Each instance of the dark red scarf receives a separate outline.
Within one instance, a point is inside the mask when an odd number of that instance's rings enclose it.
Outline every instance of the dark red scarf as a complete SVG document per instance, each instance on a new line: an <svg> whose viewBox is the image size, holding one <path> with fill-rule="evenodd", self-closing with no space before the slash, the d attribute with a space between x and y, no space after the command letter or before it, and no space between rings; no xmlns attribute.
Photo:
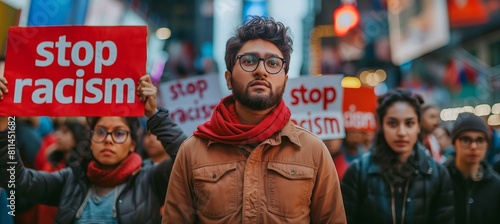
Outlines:
<svg viewBox="0 0 500 224"><path fill-rule="evenodd" d="M87 176L93 184L102 187L114 187L123 183L129 178L132 174L140 169L142 165L142 160L139 154L133 152L126 157L119 166L114 169L110 170L106 169L102 169L98 163L94 160L89 163L87 171Z"/></svg>
<svg viewBox="0 0 500 224"><path fill-rule="evenodd" d="M263 121L256 125L249 125L241 124L237 117L235 110L235 102L233 94L222 99L220 103L216 107L210 120L201 125L198 126L196 131L193 134L198 137L205 138L218 142L235 145L240 144L246 144L259 143L269 138L274 134L282 129L287 124L291 117L291 113L289 109L285 104L283 100L271 111Z"/></svg>

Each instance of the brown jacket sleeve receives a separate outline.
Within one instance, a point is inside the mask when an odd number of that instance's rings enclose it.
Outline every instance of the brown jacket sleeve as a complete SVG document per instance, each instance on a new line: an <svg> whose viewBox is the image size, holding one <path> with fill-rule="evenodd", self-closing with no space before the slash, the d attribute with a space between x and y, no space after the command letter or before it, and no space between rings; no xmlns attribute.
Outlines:
<svg viewBox="0 0 500 224"><path fill-rule="evenodd" d="M339 181L338 175L331 157L327 148L323 144L323 148L321 156L321 163L318 170L315 186L311 200L311 223L347 223L346 218Z"/></svg>

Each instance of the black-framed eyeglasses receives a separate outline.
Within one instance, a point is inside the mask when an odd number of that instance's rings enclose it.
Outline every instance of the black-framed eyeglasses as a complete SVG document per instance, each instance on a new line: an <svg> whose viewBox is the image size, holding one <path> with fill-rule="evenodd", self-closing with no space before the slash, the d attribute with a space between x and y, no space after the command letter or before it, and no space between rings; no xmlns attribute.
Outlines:
<svg viewBox="0 0 500 224"><path fill-rule="evenodd" d="M470 147L474 141L477 145L478 146L482 146L486 144L487 142L487 140L485 138L481 137L479 137L475 139L472 138L467 136L463 136L459 138L460 143L465 147Z"/></svg>
<svg viewBox="0 0 500 224"><path fill-rule="evenodd" d="M98 129L94 130L91 130L91 140L96 143L103 143L109 134L111 137L114 143L119 144L120 144L124 143L127 139L130 133L130 131L122 130L115 130L111 132L108 132L104 129Z"/></svg>
<svg viewBox="0 0 500 224"><path fill-rule="evenodd" d="M256 55L250 54L245 54L241 55L238 55L236 58L239 60L241 68L245 71L250 72L252 72L256 70L261 60L262 62L263 60L265 70L270 74L276 74L280 72L283 68L286 61L285 59L275 56L264 58L257 57Z"/></svg>

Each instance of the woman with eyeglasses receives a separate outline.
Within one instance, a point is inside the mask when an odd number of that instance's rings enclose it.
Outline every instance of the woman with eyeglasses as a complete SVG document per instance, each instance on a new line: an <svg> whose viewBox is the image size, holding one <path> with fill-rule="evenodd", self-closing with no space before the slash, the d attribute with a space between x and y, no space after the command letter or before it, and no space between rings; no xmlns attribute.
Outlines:
<svg viewBox="0 0 500 224"><path fill-rule="evenodd" d="M500 177L484 159L486 154L490 137L489 129L485 121L481 118L472 113L460 113L454 125L452 132L452 142L455 148L456 158L445 163L451 176L454 193L455 209L455 218L457 224L474 223L500 223Z"/></svg>
<svg viewBox="0 0 500 224"><path fill-rule="evenodd" d="M39 172L24 167L17 152L9 154L13 148L8 148L7 117L0 117L0 144L0 185L14 191L16 197L23 197L30 198L40 203L59 207L54 223L160 223L161 219L160 208L164 201L173 160L167 159L157 166L142 166L142 159L135 151L138 141L138 135L139 123L138 118L130 117L110 116L89 118L90 138L87 145L82 145L76 149L78 163L54 173ZM148 129L158 137L169 155L174 158L180 145L186 138L181 129L169 118L168 111L156 108L156 97L157 89L152 83L150 77L147 75L140 78L137 90L141 100L145 105L145 112L148 117ZM0 77L0 100L7 91L5 79ZM14 162L10 156L15 158Z"/></svg>
<svg viewBox="0 0 500 224"><path fill-rule="evenodd" d="M422 98L405 90L395 89L378 98L377 117L379 124L379 128L376 134L375 142L372 150L353 162L345 173L341 183L342 194L348 223L369 223L373 224L382 223L402 224L419 223L454 223L453 210L453 194L449 175L444 166L440 165L431 158L422 144L418 143L418 135L420 131L421 108Z"/></svg>

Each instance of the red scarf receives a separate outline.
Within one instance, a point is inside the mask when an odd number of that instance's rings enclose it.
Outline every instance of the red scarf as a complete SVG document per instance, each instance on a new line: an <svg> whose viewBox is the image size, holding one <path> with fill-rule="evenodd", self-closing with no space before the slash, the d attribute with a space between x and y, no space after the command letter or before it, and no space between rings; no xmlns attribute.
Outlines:
<svg viewBox="0 0 500 224"><path fill-rule="evenodd" d="M140 169L142 165L142 160L139 154L133 152L126 157L119 166L114 169L110 170L106 169L102 169L98 163L94 160L89 163L87 171L87 176L93 184L102 187L114 187L123 183L129 178L132 174Z"/></svg>
<svg viewBox="0 0 500 224"><path fill-rule="evenodd" d="M256 125L251 125L241 124L237 117L235 110L235 102L234 97L231 95L222 99L220 103L216 107L210 120L201 125L198 126L196 131L193 134L198 137L205 138L222 143L235 145L240 144L246 144L259 143L269 138L274 134L282 129L287 124L291 117L291 113L289 109L285 104L283 100L269 113L263 121Z"/></svg>

